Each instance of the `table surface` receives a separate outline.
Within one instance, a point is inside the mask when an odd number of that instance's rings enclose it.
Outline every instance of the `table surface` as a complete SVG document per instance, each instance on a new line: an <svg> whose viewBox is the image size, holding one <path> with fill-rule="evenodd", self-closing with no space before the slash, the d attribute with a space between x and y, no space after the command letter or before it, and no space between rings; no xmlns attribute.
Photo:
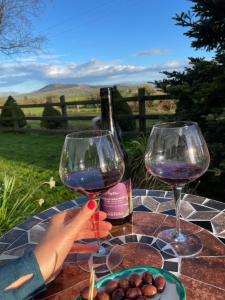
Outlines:
<svg viewBox="0 0 225 300"><path fill-rule="evenodd" d="M162 253L158 248L156 243L157 239L157 233L162 229L175 226L175 217L174 203L171 192L158 191L154 190L133 190L133 197L134 211L132 223L128 223L120 226L114 226L111 232L111 237L106 243L110 250L118 244L122 245L126 245L126 256L123 261L114 271L119 271L128 267L148 265L163 268L177 275L182 281L186 287L187 293L187 300L225 300L225 204L214 200L192 195L184 194L181 209L181 227L198 235L203 244L203 249L197 256L189 258L177 258L173 254L169 255ZM55 214L61 211L82 206L87 200L87 198L81 198L70 201L58 205L38 214L12 229L0 238L0 265L1 265L24 254L25 251L32 249L38 244L46 229L50 218ZM58 300L63 299L72 300L79 292L82 288L88 284L89 274L80 269L76 264L76 254L70 254L65 261L62 272L48 287L46 292L38 297L38 299ZM107 257L100 257L95 256L94 261L97 279L110 273L110 269L104 274L97 272L101 269L102 265L106 265ZM138 251L138 242L142 244L146 245L146 250L142 249L141 255L137 255Z"/></svg>

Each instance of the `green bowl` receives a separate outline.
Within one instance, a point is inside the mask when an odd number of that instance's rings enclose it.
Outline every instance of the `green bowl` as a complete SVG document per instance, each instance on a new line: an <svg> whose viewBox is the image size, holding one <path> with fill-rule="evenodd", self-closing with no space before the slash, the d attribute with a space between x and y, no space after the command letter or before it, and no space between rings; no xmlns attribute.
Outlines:
<svg viewBox="0 0 225 300"><path fill-rule="evenodd" d="M169 272L165 270L153 267L136 267L132 268L128 268L123 270L123 271L111 274L98 281L95 285L97 289L102 289L106 286L108 282L114 280L118 280L122 278L127 278L133 273L141 274L147 271L152 273L154 278L155 277L160 275L164 277L166 281L166 287L162 294L158 294L152 298L150 299L159 300L186 300L186 291L184 286L182 283L176 276Z"/></svg>

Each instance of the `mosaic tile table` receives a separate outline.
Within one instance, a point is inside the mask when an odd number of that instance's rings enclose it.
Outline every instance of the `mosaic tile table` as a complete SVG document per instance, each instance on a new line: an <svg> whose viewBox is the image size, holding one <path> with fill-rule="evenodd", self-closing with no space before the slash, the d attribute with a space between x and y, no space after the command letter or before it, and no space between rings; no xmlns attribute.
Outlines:
<svg viewBox="0 0 225 300"><path fill-rule="evenodd" d="M119 271L126 267L150 265L168 270L180 277L187 289L187 300L225 300L225 204L217 201L197 196L189 195L185 194L182 202L181 215L182 219L181 224L182 228L196 233L200 238L203 244L203 251L196 256L191 258L176 258L171 250L171 255L164 254L160 252L156 244L157 238L157 233L163 228L175 226L175 214L174 205L171 192L148 190L134 190L133 195L134 211L132 223L121 226L115 226L111 233L111 238L105 244L109 249L114 247L119 244L125 247L126 255L122 263L113 271ZM40 240L48 224L50 217L63 210L81 206L88 199L84 198L69 201L51 208L31 218L24 223L14 228L5 234L0 240L0 264L20 256L29 249L33 249ZM81 270L76 264L76 254L71 254L67 258L62 271L58 277L49 285L47 291L37 299L59 300L63 299L72 300L88 282L89 274ZM94 261L97 277L99 278L108 274L110 270L103 274L98 272L101 268L107 264L107 257L100 257L94 256ZM140 256L138 253L140 242L142 247Z"/></svg>

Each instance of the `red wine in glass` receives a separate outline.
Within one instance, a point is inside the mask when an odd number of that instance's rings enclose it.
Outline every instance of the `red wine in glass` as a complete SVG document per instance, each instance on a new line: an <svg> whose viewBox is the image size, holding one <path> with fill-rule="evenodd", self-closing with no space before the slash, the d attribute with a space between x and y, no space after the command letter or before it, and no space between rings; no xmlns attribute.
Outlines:
<svg viewBox="0 0 225 300"><path fill-rule="evenodd" d="M75 172L72 172L66 175L62 178L63 183L74 191L77 192L82 193L85 195L92 193L98 196L104 193L110 188L120 181L121 177L121 171L117 169L109 171L105 173L100 170L102 169L94 169L92 170L87 170Z"/></svg>
<svg viewBox="0 0 225 300"><path fill-rule="evenodd" d="M161 231L158 235L158 238L166 242L167 246L162 246L162 243L158 243L158 247L164 252L171 255L171 250L175 256L186 257L195 255L201 251L202 247L201 240L194 234L183 230L180 226L180 208L181 194L183 186L188 183L195 180L205 173L208 168L210 160L208 149L206 143L196 122L170 122L153 126L148 142L145 154L145 165L148 172L158 179L170 185L172 188L174 196L176 212L176 229L172 228Z"/></svg>
<svg viewBox="0 0 225 300"><path fill-rule="evenodd" d="M147 171L160 180L174 186L184 185L191 182L195 180L203 174L205 170L202 168L194 164L188 163L179 162L173 163L166 163L161 162L157 163L153 163L149 168L148 166Z"/></svg>

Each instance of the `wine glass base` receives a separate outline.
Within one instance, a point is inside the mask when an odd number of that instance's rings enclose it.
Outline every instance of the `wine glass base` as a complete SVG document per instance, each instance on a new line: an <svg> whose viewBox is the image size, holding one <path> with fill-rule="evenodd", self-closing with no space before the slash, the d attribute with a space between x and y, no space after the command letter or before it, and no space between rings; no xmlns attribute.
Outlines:
<svg viewBox="0 0 225 300"><path fill-rule="evenodd" d="M200 252L202 252L201 251L203 247L200 238L196 235L192 233L185 231L181 231L181 234L178 236L176 236L176 229L172 228L159 232L159 233L157 237L161 240L165 242L166 243L160 243L162 242L158 241L156 243L159 249L163 252L169 255L171 255L171 249L174 254L174 256L179 257L189 257L194 256Z"/></svg>
<svg viewBox="0 0 225 300"><path fill-rule="evenodd" d="M96 273L107 273L115 268L119 265L120 265L122 261L124 256L121 252L118 245L112 248L113 249L108 249L101 246L96 253L90 254L79 254L77 255L77 259L76 261L78 266L83 270L87 272L91 272L92 266Z"/></svg>
<svg viewBox="0 0 225 300"><path fill-rule="evenodd" d="M123 247L120 246L122 245L117 245L113 247L110 253L107 258L107 264L110 270L112 270L114 269L121 264L123 260L125 255L123 249L124 251Z"/></svg>
<svg viewBox="0 0 225 300"><path fill-rule="evenodd" d="M97 251L97 253L96 251L97 255L108 255L110 252L110 250L102 246L100 246Z"/></svg>
<svg viewBox="0 0 225 300"><path fill-rule="evenodd" d="M118 245L113 248L109 256L108 257L107 264L109 267L109 269L115 269L116 267L120 267L114 272L120 271L125 268L137 267L141 265L142 266L147 266L149 265L148 260L148 258L157 257L159 264L160 264L161 255L158 252L155 248L148 244L136 242L131 242L122 245Z"/></svg>

